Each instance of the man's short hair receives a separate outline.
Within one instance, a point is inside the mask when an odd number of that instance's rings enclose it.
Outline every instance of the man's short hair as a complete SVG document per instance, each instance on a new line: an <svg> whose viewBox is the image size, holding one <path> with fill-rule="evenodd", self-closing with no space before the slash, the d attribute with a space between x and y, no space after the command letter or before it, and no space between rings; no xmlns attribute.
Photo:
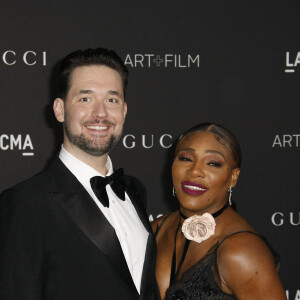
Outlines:
<svg viewBox="0 0 300 300"><path fill-rule="evenodd" d="M75 68L83 66L90 66L94 65L105 66L109 67L118 72L122 79L124 97L125 99L128 80L128 71L121 58L112 50L107 49L103 48L99 48L93 49L89 48L84 50L77 50L71 53L64 58L61 62L60 68L58 76L59 93L59 97L65 100L67 94L70 88L70 77Z"/></svg>

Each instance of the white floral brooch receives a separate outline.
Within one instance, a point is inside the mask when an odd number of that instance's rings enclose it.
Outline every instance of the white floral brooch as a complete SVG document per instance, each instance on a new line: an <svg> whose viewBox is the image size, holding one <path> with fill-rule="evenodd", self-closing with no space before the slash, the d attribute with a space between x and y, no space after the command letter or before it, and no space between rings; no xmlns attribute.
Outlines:
<svg viewBox="0 0 300 300"><path fill-rule="evenodd" d="M200 243L205 240L209 238L210 236L214 235L215 231L216 224L213 216L209 213L205 213L201 216L197 215L195 215L186 219L183 223L182 227L182 231L186 239L194 241L198 243Z"/></svg>

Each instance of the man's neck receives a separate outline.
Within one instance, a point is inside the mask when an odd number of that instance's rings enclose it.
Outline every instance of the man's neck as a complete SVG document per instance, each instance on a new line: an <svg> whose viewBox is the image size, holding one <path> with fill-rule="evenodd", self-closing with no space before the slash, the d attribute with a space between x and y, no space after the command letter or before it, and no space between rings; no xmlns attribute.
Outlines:
<svg viewBox="0 0 300 300"><path fill-rule="evenodd" d="M79 160L90 166L101 174L106 175L108 171L106 165L107 161L108 153L105 154L101 156L93 156L89 154L75 146L72 146L68 144L64 143L63 146L66 151L67 151Z"/></svg>

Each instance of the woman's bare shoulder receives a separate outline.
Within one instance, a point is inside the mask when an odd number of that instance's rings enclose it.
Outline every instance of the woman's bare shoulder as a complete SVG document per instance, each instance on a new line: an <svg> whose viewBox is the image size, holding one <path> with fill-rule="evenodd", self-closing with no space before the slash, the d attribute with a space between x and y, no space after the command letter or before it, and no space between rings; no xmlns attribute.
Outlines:
<svg viewBox="0 0 300 300"><path fill-rule="evenodd" d="M230 272L237 270L238 273L240 268L241 269L246 272L248 271L251 272L258 267L262 265L262 262L267 262L271 263L275 265L274 259L270 249L266 243L263 238L253 231L249 231L243 230L234 233L224 239L219 247L218 252L218 260L219 270L222 271L223 265L225 270L230 270Z"/></svg>
<svg viewBox="0 0 300 300"><path fill-rule="evenodd" d="M177 213L175 212L168 212L170 213L164 214L165 215L159 217L151 222L152 229L154 233L155 233L162 224L168 219L172 219L172 216Z"/></svg>
<svg viewBox="0 0 300 300"><path fill-rule="evenodd" d="M282 295L277 299L284 299L284 291L280 282L276 268L274 257L269 247L261 236L253 232L244 231L233 234L224 240L219 247L217 258L217 265L221 280L227 288L229 288L235 295L239 295L242 299L246 294L260 300L268 295L268 297L263 299L271 299L269 295Z"/></svg>

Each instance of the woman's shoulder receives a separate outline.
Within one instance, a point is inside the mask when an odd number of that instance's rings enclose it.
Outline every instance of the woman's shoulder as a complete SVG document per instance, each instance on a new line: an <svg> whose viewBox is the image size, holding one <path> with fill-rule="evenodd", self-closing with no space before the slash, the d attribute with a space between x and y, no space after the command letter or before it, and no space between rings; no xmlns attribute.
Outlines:
<svg viewBox="0 0 300 300"><path fill-rule="evenodd" d="M235 232L224 238L219 244L217 252L217 265L220 276L227 285L232 287L246 285L257 280L262 277L267 278L271 278L275 275L276 269L276 265L275 260L270 248L263 237L256 232L244 230L244 231Z"/></svg>
<svg viewBox="0 0 300 300"><path fill-rule="evenodd" d="M160 230L163 226L163 225L166 226L168 222L167 221L167 220L172 221L177 213L176 210L175 212L171 212L167 213L151 222L152 229L155 235L157 235Z"/></svg>
<svg viewBox="0 0 300 300"><path fill-rule="evenodd" d="M229 234L221 239L218 246L218 262L227 262L231 265L234 261L237 265L240 263L244 265L248 262L252 267L255 262L261 262L262 259L270 259L274 261L273 255L269 245L264 237L258 233L253 229L248 229L238 230Z"/></svg>
<svg viewBox="0 0 300 300"><path fill-rule="evenodd" d="M231 250L229 253L244 251L248 252L255 249L251 249L253 248L266 246L266 243L264 241L263 236L258 233L253 229L244 228L246 229L242 229L234 231L227 235L222 237L220 241L219 240L218 251L221 253L226 253L229 249Z"/></svg>

